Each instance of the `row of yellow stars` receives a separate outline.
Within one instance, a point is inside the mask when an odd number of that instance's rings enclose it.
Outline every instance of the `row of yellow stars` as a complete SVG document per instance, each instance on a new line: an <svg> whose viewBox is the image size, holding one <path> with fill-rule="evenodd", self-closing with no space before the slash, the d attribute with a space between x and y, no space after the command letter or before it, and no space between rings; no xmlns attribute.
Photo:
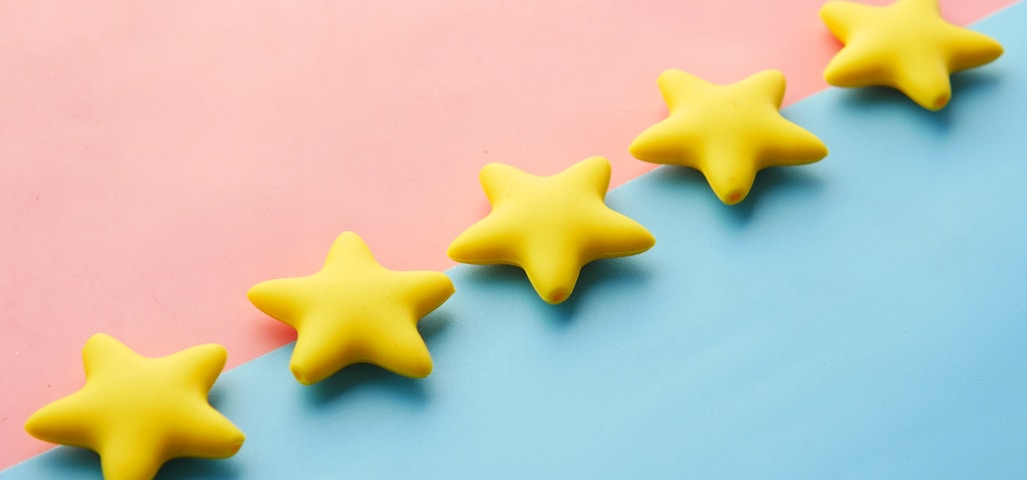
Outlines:
<svg viewBox="0 0 1027 480"><path fill-rule="evenodd" d="M207 395L225 364L226 350L218 345L201 345L161 358L144 358L108 335L97 334L86 343L83 354L87 382L82 389L39 410L26 423L27 432L46 441L91 448L101 455L104 477L110 480L150 479L169 458L185 456L220 458L233 455L245 440L242 432L208 404ZM256 285L247 295L256 307L299 331L289 367L299 382L315 383L354 363L372 363L404 376L424 377L432 371L432 359L415 326L420 319L444 303L455 292L451 280L441 272L395 272L380 266L359 236L348 231L337 238L322 269L311 276L273 280ZM542 300L557 304L569 298L583 265L596 259L638 254L654 246L654 237L640 224L608 208L604 202L611 169L607 159L593 156L550 178L535 176L503 164L486 165L479 176L493 211L454 240L447 254L456 261L474 264L509 264L522 267ZM718 197L728 205L744 200L759 169L813 162L827 156L827 149L814 135L780 116L779 110L786 84L782 73L769 70L728 86L713 85L681 71L669 70L657 80L669 110L668 118L640 134L629 149L640 160L689 166L702 171ZM949 73L991 62L1003 51L990 37L950 25L941 18L936 0L900 0L889 7L874 7L832 0L820 12L829 29L846 45L826 68L825 79L837 86L885 85L898 88L923 107L936 111L950 101Z"/></svg>

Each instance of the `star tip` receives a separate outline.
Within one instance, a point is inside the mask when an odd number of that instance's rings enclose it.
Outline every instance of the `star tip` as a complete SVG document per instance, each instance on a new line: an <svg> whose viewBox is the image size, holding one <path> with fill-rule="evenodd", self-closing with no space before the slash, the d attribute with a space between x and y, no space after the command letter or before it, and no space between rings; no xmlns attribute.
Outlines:
<svg viewBox="0 0 1027 480"><path fill-rule="evenodd" d="M656 239L654 235L647 230L643 230L645 231L645 240L643 244L643 248L642 252L648 251L654 247L656 243Z"/></svg>
<svg viewBox="0 0 1027 480"><path fill-rule="evenodd" d="M85 353L95 349L101 349L116 346L123 346L124 344L112 336L102 332L97 332L89 337L83 347L83 353Z"/></svg>
<svg viewBox="0 0 1027 480"><path fill-rule="evenodd" d="M813 136L813 141L810 148L809 163L815 163L820 161L827 157L830 153L829 149L824 142L814 135Z"/></svg>
<svg viewBox="0 0 1027 480"><path fill-rule="evenodd" d="M265 297L269 291L268 286L269 281L265 281L257 284L248 289L246 293L246 297L251 303L259 308L259 304L263 303Z"/></svg>
<svg viewBox="0 0 1027 480"><path fill-rule="evenodd" d="M48 418L53 404L48 404L33 412L25 422L23 426L26 433L39 440L54 443L60 443L53 438L51 433L55 426L53 421Z"/></svg>
<svg viewBox="0 0 1027 480"><path fill-rule="evenodd" d="M987 37L987 42L983 52L981 55L981 60L980 65L984 65L995 61L1001 57L1005 52L1003 45L996 40L990 37Z"/></svg>
<svg viewBox="0 0 1027 480"><path fill-rule="evenodd" d="M434 283L443 288L447 290L451 290L455 291L455 287L453 282L451 278L445 272L431 271L431 277Z"/></svg>
<svg viewBox="0 0 1027 480"><path fill-rule="evenodd" d="M479 172L479 182L486 193L486 196L490 196L490 191L499 186L506 184L508 178L519 173L524 172L514 166L499 162L490 162L482 167Z"/></svg>
<svg viewBox="0 0 1027 480"><path fill-rule="evenodd" d="M551 305L556 305L565 302L570 296L573 291L569 288L564 287L562 288L557 288L540 295L541 298L547 303Z"/></svg>
<svg viewBox="0 0 1027 480"><path fill-rule="evenodd" d="M757 73L756 75L761 75L769 77L776 81L785 82L786 80L785 74L782 70L775 68L768 68Z"/></svg>
<svg viewBox="0 0 1027 480"><path fill-rule="evenodd" d="M459 238L448 246L446 254L448 258L459 263L467 263L464 258L462 254L462 245L458 245Z"/></svg>
<svg viewBox="0 0 1027 480"><path fill-rule="evenodd" d="M290 365L290 370L296 380L302 385L309 386L319 382L322 378L316 378L312 376L304 369L298 366L294 365Z"/></svg>
<svg viewBox="0 0 1027 480"><path fill-rule="evenodd" d="M598 179L605 178L605 182L608 187L609 178L612 173L612 166L610 161L606 157L600 156L591 156L575 164L575 166L581 166L583 170L591 175L599 175Z"/></svg>
<svg viewBox="0 0 1027 480"><path fill-rule="evenodd" d="M631 156L638 159L640 155L640 139L641 135L634 138L628 147L628 151Z"/></svg>
<svg viewBox="0 0 1027 480"><path fill-rule="evenodd" d="M644 132L636 137L628 147L629 154L636 159L647 162L652 162L651 158L652 156L647 153L646 148L648 145L645 132Z"/></svg>
<svg viewBox="0 0 1027 480"><path fill-rule="evenodd" d="M450 278L446 277L446 281L442 286L442 293L447 301L451 297L456 293L456 289L454 284Z"/></svg>
<svg viewBox="0 0 1027 480"><path fill-rule="evenodd" d="M101 332L97 332L92 334L87 341L87 343L92 342L102 341L115 340L111 335Z"/></svg>
<svg viewBox="0 0 1027 480"><path fill-rule="evenodd" d="M245 435L240 431L238 437L232 440L229 445L228 452L228 457L234 456L240 450L243 445L245 441Z"/></svg>
<svg viewBox="0 0 1027 480"><path fill-rule="evenodd" d="M407 372L403 375L410 378L419 379L425 378L429 376L433 371L433 364L430 360L423 364L416 367L410 371Z"/></svg>
<svg viewBox="0 0 1027 480"><path fill-rule="evenodd" d="M678 69L671 68L663 71L657 76L657 84L661 89L661 91L667 92L668 89L673 90L678 86L682 85L683 82L687 84L699 78L685 71Z"/></svg>
<svg viewBox="0 0 1027 480"><path fill-rule="evenodd" d="M355 232L350 230L346 230L341 233L337 236L336 240L362 240L360 236Z"/></svg>
<svg viewBox="0 0 1027 480"><path fill-rule="evenodd" d="M665 78L665 77L683 74L686 73L681 70L673 68L669 68L662 71L658 76L658 81Z"/></svg>
<svg viewBox="0 0 1027 480"><path fill-rule="evenodd" d="M747 193L740 190L734 190L727 193L720 198L723 204L731 206L736 205L740 203L747 197Z"/></svg>
<svg viewBox="0 0 1027 480"><path fill-rule="evenodd" d="M935 96L932 98L920 98L915 100L917 104L926 109L933 112L939 111L945 108L951 100L951 94L946 92Z"/></svg>
<svg viewBox="0 0 1027 480"><path fill-rule="evenodd" d="M831 12L836 6L839 2L836 0L830 0L825 2L818 11L818 14L822 20L827 21L826 17L830 16Z"/></svg>
<svg viewBox="0 0 1027 480"><path fill-rule="evenodd" d="M500 162L490 162L481 167L479 173L479 177L483 179L492 174L497 170L508 167L510 166Z"/></svg>
<svg viewBox="0 0 1027 480"><path fill-rule="evenodd" d="M211 356L215 359L220 361L223 365L227 359L228 355L227 348L220 344L216 343L210 343L204 344L196 347L205 350L207 354Z"/></svg>
<svg viewBox="0 0 1027 480"><path fill-rule="evenodd" d="M24 425L24 430L33 437L45 441L45 439L41 432L42 416L43 408L33 413L26 421Z"/></svg>
<svg viewBox="0 0 1027 480"><path fill-rule="evenodd" d="M339 234L334 241L329 252L329 256L332 256L332 251L339 249L349 250L354 249L362 253L365 251L369 254L370 250L365 240L358 234L356 232L347 230Z"/></svg>
<svg viewBox="0 0 1027 480"><path fill-rule="evenodd" d="M228 458L237 454L244 444L246 439L245 433L225 418L218 434L221 442L217 444L217 447L209 452L209 458Z"/></svg>
<svg viewBox="0 0 1027 480"><path fill-rule="evenodd" d="M843 87L847 86L841 77L842 77L842 73L838 67L834 65L833 58L832 61L825 69L822 76L823 80L829 85L837 87Z"/></svg>

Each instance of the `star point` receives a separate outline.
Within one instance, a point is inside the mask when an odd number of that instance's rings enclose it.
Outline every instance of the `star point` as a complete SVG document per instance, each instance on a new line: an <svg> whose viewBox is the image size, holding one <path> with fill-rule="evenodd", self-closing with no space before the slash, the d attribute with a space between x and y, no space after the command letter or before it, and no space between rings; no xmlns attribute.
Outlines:
<svg viewBox="0 0 1027 480"><path fill-rule="evenodd" d="M826 26L844 45L826 67L824 77L829 84L841 87L885 86L898 89L923 108L934 111L944 108L951 99L950 75L956 72L981 66L997 59L1003 52L1002 46L989 36L948 23L942 17L937 0L899 0L887 6L871 6L839 0L831 0L821 8L820 15Z"/></svg>
<svg viewBox="0 0 1027 480"><path fill-rule="evenodd" d="M297 330L297 339L290 362L290 370L300 383L308 385L318 382L354 363L371 363L403 376L421 378L431 374L433 364L428 349L417 330L417 322L441 305L454 293L453 284L444 273L429 271L392 271L379 264L364 241L354 232L345 232L336 239L321 270L311 276L270 280L256 285L248 291L248 298L259 310Z"/></svg>
<svg viewBox="0 0 1027 480"><path fill-rule="evenodd" d="M539 296L548 303L557 304L567 300L574 290L581 268L586 264L598 259L634 255L648 250L656 243L651 234L635 221L609 208L604 201L610 178L611 168L608 160L602 157L591 157L571 166L562 172L546 177L532 175L509 165L494 163L485 166L480 173L481 184L492 206L488 216L471 226L454 240L448 250L449 257L457 262L473 264L502 264L522 267Z"/></svg>
<svg viewBox="0 0 1027 480"><path fill-rule="evenodd" d="M245 435L208 403L207 395L223 368L227 357L224 347L214 344L200 345L163 357L142 357L112 337L97 333L88 340L82 352L87 384L78 391L43 407L29 418L25 426L29 434L46 441L92 449L100 455L104 478L110 480L152 479L164 462L177 457L223 458L233 456L244 443Z"/></svg>
<svg viewBox="0 0 1027 480"><path fill-rule="evenodd" d="M659 75L658 84L669 110L667 118L639 134L628 149L636 159L654 163L680 165L701 171L720 200L727 205L737 204L746 198L759 170L767 167L800 165L818 161L827 155L827 149L817 137L781 116L779 110L785 91L785 78L781 72L774 70L763 71L730 85L716 85L679 70L669 70Z"/></svg>

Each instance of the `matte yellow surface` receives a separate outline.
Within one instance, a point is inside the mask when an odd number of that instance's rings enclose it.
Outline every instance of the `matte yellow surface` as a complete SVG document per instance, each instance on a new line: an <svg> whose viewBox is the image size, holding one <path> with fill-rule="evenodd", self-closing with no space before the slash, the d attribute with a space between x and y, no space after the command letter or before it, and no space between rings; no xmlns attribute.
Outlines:
<svg viewBox="0 0 1027 480"><path fill-rule="evenodd" d="M553 304L561 303L571 296L582 266L597 259L634 255L650 249L655 243L653 236L637 222L607 207L604 200L609 184L611 169L609 161L602 157L590 157L559 173L548 177L532 175L509 165L494 163L485 166L480 173L480 181L493 209L489 215L466 230L449 246L448 255L455 261L473 264L504 264L522 267L535 290L544 301Z"/></svg>
<svg viewBox="0 0 1027 480"><path fill-rule="evenodd" d="M97 333L87 341L83 351L86 381L83 388L38 410L26 423L26 429L31 435L46 441L92 449L100 455L104 478L108 480L140 480L153 478L163 463L172 458L183 457L225 458L234 455L244 442L245 435L208 403L207 395L223 368L228 354L222 346L213 344L200 345L164 357L148 358L139 355L112 337Z"/></svg>
<svg viewBox="0 0 1027 480"><path fill-rule="evenodd" d="M658 84L669 111L668 117L637 136L630 146L631 155L643 161L691 167L701 171L720 200L729 206L741 202L749 193L757 172L765 167L799 165L818 161L827 155L827 148L816 136L782 117L779 112L785 89L785 78L781 72L774 70L763 71L731 85L716 85L679 70L667 70L658 77Z"/></svg>
<svg viewBox="0 0 1027 480"><path fill-rule="evenodd" d="M829 63L824 73L827 83L841 87L888 86L900 90L916 103L929 110L936 111L947 105L951 97L950 75L955 72L984 65L998 58L1003 52L1002 46L989 36L950 24L942 18L937 0L900 0L890 5L881 7L834 0L821 7L820 15L827 27L845 46Z"/></svg>
<svg viewBox="0 0 1027 480"><path fill-rule="evenodd" d="M249 300L263 312L295 328L298 336L290 362L290 369L298 381L304 384L316 383L353 363L371 363L406 377L422 378L432 373L433 364L429 352L417 329L418 321L446 301L454 292L454 285L444 273L429 271L391 271L378 263L363 240L354 232L345 232L336 239L321 270L311 276L270 280L254 286L248 293Z"/></svg>

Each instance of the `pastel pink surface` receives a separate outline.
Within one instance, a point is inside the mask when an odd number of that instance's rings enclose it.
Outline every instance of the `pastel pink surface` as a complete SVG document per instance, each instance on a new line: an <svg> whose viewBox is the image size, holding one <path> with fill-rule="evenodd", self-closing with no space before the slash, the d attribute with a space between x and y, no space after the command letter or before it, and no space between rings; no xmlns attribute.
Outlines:
<svg viewBox="0 0 1027 480"><path fill-rule="evenodd" d="M249 306L244 292L260 280L315 272L335 236L343 230L359 231L385 266L397 269L446 269L448 242L488 210L477 180L478 169L490 161L506 162L537 174L554 173L592 154L611 158L616 185L652 167L626 155L631 138L665 114L654 80L665 68L682 68L715 82L731 82L768 67L782 69L789 81L786 103L822 89L821 70L838 46L818 20L819 0L665 2L532 0L508 3L460 0L389 3L329 1L140 2L2 1L0 6L0 200L0 389L0 469L49 447L23 433L24 421L33 410L78 388L83 380L79 351L93 332L110 333L145 355L162 355L206 341L226 345L233 366L294 339L293 333ZM1012 1L943 1L945 18L964 25Z"/></svg>

